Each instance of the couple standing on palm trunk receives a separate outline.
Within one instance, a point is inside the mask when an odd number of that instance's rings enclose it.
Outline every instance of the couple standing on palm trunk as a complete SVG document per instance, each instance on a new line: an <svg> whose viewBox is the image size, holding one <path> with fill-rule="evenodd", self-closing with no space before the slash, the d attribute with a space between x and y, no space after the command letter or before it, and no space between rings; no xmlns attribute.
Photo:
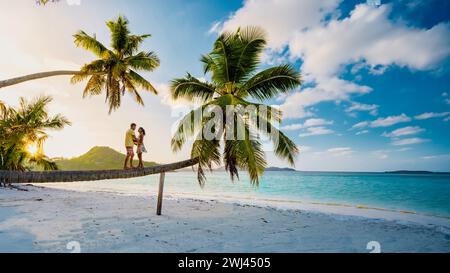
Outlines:
<svg viewBox="0 0 450 273"><path fill-rule="evenodd" d="M131 123L129 131L128 129L126 133L125 138L126 155L124 165L124 169L133 169L134 147L136 144L137 148L136 154L137 153L139 161L138 168L144 168L144 166L142 158L142 154L147 152L144 143L144 138L146 134L145 130L141 126L138 130L139 135L140 136L136 137L135 132L137 126L135 123Z"/></svg>

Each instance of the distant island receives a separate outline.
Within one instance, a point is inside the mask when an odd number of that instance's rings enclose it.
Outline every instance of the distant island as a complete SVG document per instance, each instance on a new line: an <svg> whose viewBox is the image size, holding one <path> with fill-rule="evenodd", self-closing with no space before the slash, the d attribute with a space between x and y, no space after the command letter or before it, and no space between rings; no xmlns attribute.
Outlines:
<svg viewBox="0 0 450 273"><path fill-rule="evenodd" d="M272 167L268 167L264 170L267 172L272 171L272 172L279 171L283 171L296 172L298 171L292 168L289 168L285 167L287 168ZM215 168L214 171L225 171L225 168L223 167L218 167L220 168Z"/></svg>
<svg viewBox="0 0 450 273"><path fill-rule="evenodd" d="M288 168L269 167L268 167L264 170L267 172L298 172L296 169ZM214 168L213 170L217 172L223 172L225 171L225 167L220 167L218 168ZM192 168L186 168L178 170L179 171L192 171ZM239 170L242 171L244 170Z"/></svg>
<svg viewBox="0 0 450 273"><path fill-rule="evenodd" d="M285 171L296 172L298 171L292 168L285 168L273 167L269 167L264 170L266 171Z"/></svg>
<svg viewBox="0 0 450 273"><path fill-rule="evenodd" d="M396 171L387 171L384 173L391 174L450 174L450 172L440 172L422 171L415 171L403 170L400 170Z"/></svg>
<svg viewBox="0 0 450 273"><path fill-rule="evenodd" d="M106 170L123 169L123 164L125 157L125 155L109 147L94 147L86 153L81 156L69 159L54 159L57 165L60 170L66 170L70 171L75 170ZM154 162L144 162L144 167L150 167L158 164ZM134 166L137 166L138 163L135 159Z"/></svg>

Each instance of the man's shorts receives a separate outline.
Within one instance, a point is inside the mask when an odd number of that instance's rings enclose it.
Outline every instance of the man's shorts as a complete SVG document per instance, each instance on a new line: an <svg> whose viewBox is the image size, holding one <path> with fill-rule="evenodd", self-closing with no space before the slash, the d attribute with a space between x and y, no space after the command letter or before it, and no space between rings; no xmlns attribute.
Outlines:
<svg viewBox="0 0 450 273"><path fill-rule="evenodd" d="M134 154L133 147L126 147L127 155L128 156L133 156Z"/></svg>

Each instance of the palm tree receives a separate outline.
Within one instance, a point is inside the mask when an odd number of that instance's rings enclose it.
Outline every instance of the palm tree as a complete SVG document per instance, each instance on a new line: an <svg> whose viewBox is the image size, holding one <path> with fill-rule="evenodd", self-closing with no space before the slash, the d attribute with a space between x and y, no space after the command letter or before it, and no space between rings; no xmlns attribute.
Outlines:
<svg viewBox="0 0 450 273"><path fill-rule="evenodd" d="M44 154L43 145L48 137L46 130L58 130L71 123L65 117L58 115L50 117L47 112L47 105L53 100L49 97L40 97L29 103L23 98L20 99L20 105L18 109L7 107L0 117L0 170L15 170L24 171L35 167L39 167L48 170L56 170L57 166ZM30 152L30 147L37 147L34 153Z"/></svg>
<svg viewBox="0 0 450 273"><path fill-rule="evenodd" d="M181 121L172 140L172 149L177 152L183 147L189 137L196 135L191 151L191 158L198 158L199 162L198 171L198 180L202 186L205 180L204 168L211 169L213 164L220 165L222 161L232 180L239 177L238 169L248 170L251 182L257 185L267 165L260 139L254 137L256 133L250 128L256 128L258 132L266 133L274 143L276 155L294 165L295 157L299 151L294 142L287 137L273 125L274 121L281 122L281 111L266 105L251 101L264 101L286 92L301 85L301 76L291 65L282 65L273 67L257 72L257 68L260 63L260 55L266 44L265 32L261 29L256 27L245 27L233 33L225 32L218 37L211 52L200 59L204 65L204 74L211 73L211 82L202 81L188 74L183 78L173 79L171 86L171 94L174 100L182 98L201 102L202 106L188 113ZM211 107L219 109L224 117L229 105L237 107L253 106L256 110L257 119L249 119L247 114L237 113L233 118L232 122L241 122L244 126L244 138L237 140L231 136L236 136L236 129L228 125L231 120L223 122L219 125L212 126L212 131L215 135L214 139L209 140L203 136L205 127L209 124L212 118L205 117L211 112ZM193 118L200 112L204 114L202 118L198 119ZM222 152L220 144L224 144ZM265 107L266 111L260 111Z"/></svg>
<svg viewBox="0 0 450 273"><path fill-rule="evenodd" d="M3 114L6 110L6 106L3 101L0 101L0 116L3 115Z"/></svg>
<svg viewBox="0 0 450 273"><path fill-rule="evenodd" d="M74 35L76 45L90 51L96 55L98 59L88 64L84 65L80 71L69 71L63 70L38 73L12 79L0 81L0 88L9 86L36 79L62 75L72 75L71 83L75 83L84 80L88 80L87 84L84 90L83 97L90 95L99 95L106 89L106 101L108 102L110 113L121 105L121 97L127 91L135 98L138 103L143 105L143 101L137 90L142 89L157 94L156 90L151 83L138 74L137 71L145 71L150 72L159 67L160 61L155 52L139 51L139 47L149 35L133 35L129 33L128 20L123 17L119 16L117 20L106 22L111 34L111 45L112 49L109 49L97 40L95 36L91 36L82 31Z"/></svg>

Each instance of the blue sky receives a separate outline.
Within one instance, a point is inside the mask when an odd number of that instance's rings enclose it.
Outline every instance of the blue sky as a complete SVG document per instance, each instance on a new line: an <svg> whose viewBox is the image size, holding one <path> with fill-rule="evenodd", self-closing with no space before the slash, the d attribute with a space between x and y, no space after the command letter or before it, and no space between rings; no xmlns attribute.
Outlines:
<svg viewBox="0 0 450 273"><path fill-rule="evenodd" d="M12 50L0 56L9 65L0 67L0 78L57 68L75 68L92 59L92 55L74 47L71 35L80 28L108 43L108 34L104 22L121 14L130 19L132 31L136 33L150 33L154 36L145 43L144 48L156 51L161 59L161 68L145 76L162 90L160 97L145 96L146 108L138 108L129 100L118 112L108 117L102 98L80 99L82 87L70 85L67 79L51 79L11 88L0 94L0 99L14 105L19 95L51 94L55 98L53 110L66 114L74 125L63 132L54 133L46 146L51 156L75 156L81 154L94 145L106 145L121 150L121 133L132 119L150 129L149 146L153 148L147 159L167 162L187 157L188 151L173 155L169 147L170 131L184 105L171 102L166 98L168 81L187 72L203 78L199 57L210 50L213 42L219 32L250 24L265 27L269 37L268 48L264 54L262 67L287 62L294 64L303 74L304 86L288 95L268 102L279 106L286 113L282 128L303 150L297 161L296 168L302 170L380 171L402 169L450 171L450 2L445 0L412 0L382 1L380 6L368 5L366 1L312 0L185 1L181 0L157 1L135 0L131 1L81 0L81 5L67 5L65 1L43 7L34 6L33 1L23 0L1 5L0 35ZM268 151L270 165L286 166ZM68 138L75 145L67 145ZM99 121L91 119L94 114Z"/></svg>

